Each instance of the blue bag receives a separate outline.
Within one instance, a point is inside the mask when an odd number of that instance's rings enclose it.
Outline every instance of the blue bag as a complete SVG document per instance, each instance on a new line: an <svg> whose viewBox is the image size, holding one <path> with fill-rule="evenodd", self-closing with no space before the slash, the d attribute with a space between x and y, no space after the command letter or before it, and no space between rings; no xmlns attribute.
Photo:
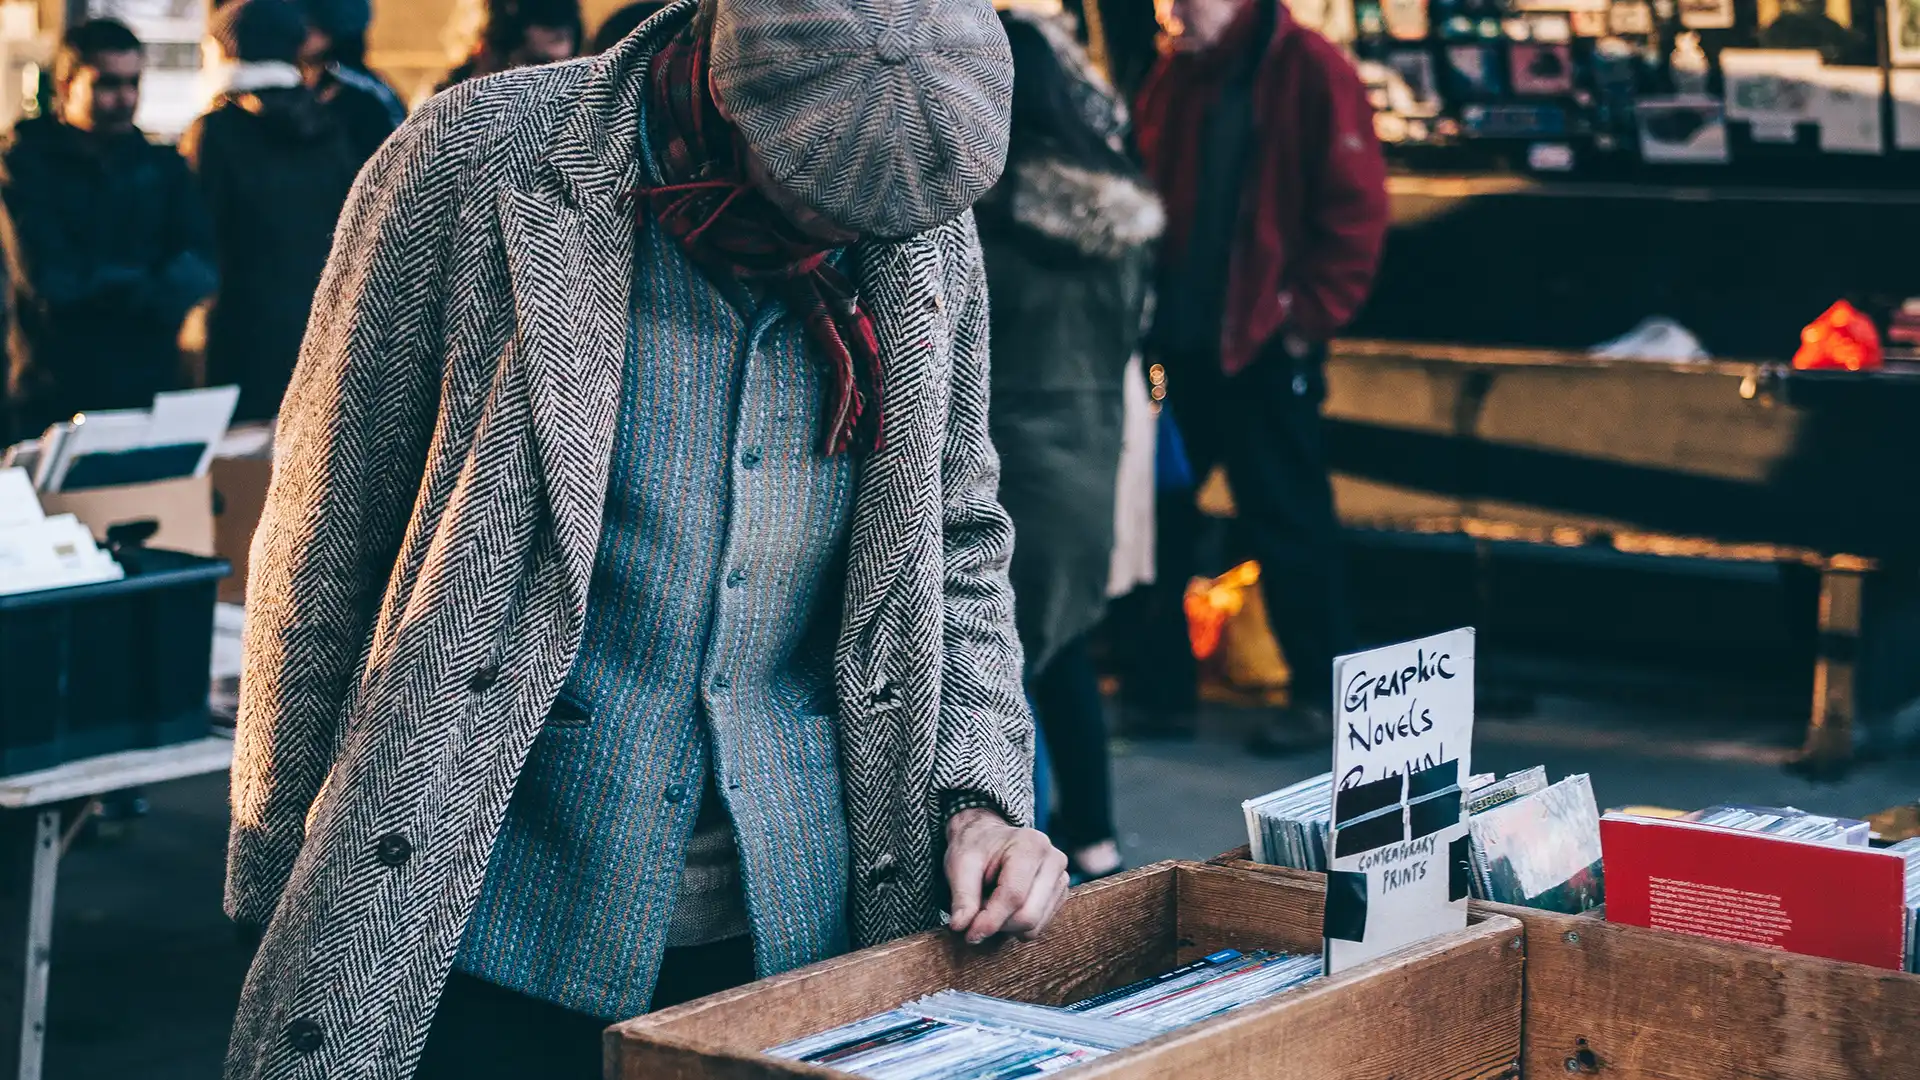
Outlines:
<svg viewBox="0 0 1920 1080"><path fill-rule="evenodd" d="M1193 490L1194 485L1193 470L1184 446L1184 441L1169 409L1162 407L1159 413L1155 455L1156 488L1161 492L1181 492Z"/></svg>

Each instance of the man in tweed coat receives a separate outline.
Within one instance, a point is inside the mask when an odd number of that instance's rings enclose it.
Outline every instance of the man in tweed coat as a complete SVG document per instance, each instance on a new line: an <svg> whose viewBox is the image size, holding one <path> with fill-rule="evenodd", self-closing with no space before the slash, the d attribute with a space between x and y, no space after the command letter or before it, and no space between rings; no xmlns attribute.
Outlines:
<svg viewBox="0 0 1920 1080"><path fill-rule="evenodd" d="M938 924L943 905L967 939L1038 932L1065 894L1064 858L1031 828L1031 745L1006 570L1012 540L987 431L986 292L968 204L996 178L1004 155L1010 70L997 19L981 0L896 6L889 0L680 0L602 57L475 80L431 101L368 164L344 214L281 423L279 462L253 554L227 896L230 915L263 933L230 1041L228 1079L596 1074L600 1026L669 1001ZM820 62L821 36L852 46Z"/></svg>

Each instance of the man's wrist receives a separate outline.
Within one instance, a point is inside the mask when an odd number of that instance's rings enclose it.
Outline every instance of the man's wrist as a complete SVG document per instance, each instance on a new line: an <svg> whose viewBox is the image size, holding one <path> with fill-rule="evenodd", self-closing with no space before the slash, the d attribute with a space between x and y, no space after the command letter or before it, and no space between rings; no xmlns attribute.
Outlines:
<svg viewBox="0 0 1920 1080"><path fill-rule="evenodd" d="M975 811L983 811L1003 821L1009 820L996 799L981 792L967 791L951 791L943 795L942 803L945 819L950 823L964 814Z"/></svg>

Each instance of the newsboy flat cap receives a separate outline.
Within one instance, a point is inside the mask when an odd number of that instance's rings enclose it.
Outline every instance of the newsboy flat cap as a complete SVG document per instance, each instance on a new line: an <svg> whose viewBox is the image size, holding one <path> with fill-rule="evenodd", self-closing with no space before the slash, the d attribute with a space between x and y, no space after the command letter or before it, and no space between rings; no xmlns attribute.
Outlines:
<svg viewBox="0 0 1920 1080"><path fill-rule="evenodd" d="M932 228L964 212L996 182L1006 161L1013 69L1009 47L990 0L715 0L709 83L720 109L739 130L770 181L836 224L865 236L894 240Z"/></svg>

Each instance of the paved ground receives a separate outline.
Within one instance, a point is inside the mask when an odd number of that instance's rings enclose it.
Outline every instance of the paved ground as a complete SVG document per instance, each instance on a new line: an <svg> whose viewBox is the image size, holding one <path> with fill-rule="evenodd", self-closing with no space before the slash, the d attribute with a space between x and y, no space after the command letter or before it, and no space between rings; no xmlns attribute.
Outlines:
<svg viewBox="0 0 1920 1080"><path fill-rule="evenodd" d="M176 783L152 790L153 815L123 844L75 850L64 865L56 932L47 1080L97 1080L102 1077L201 1080L216 1076L243 964L219 909L225 834L224 777ZM1792 724L1680 715L1547 698L1531 718L1485 722L1476 741L1476 769L1507 771L1543 762L1555 778L1571 771L1590 771L1602 806L1647 802L1690 807L1723 799L1792 804L1823 812L1864 812L1920 796L1920 766L1911 760L1862 766L1840 784L1815 785L1781 772L1776 760L1798 737ZM1129 859L1136 863L1174 857L1205 858L1245 841L1238 801L1326 769L1325 753L1261 760L1213 742L1126 742L1119 745L1115 763L1119 826Z"/></svg>

